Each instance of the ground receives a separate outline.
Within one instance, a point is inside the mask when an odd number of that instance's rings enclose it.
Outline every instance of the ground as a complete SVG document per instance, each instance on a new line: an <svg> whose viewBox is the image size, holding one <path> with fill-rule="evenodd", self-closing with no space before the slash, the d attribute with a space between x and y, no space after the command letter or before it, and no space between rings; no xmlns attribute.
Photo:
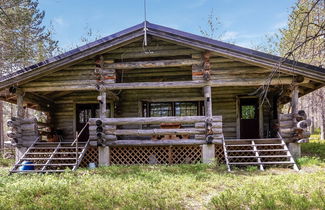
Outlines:
<svg viewBox="0 0 325 210"><path fill-rule="evenodd" d="M9 166L12 162L0 159L0 185L0 209L105 209L109 208L128 209L201 209L298 209L325 209L325 143L315 140L311 143L303 144L304 157L298 160L302 171L296 172L291 169L274 168L262 172L253 167L228 173L224 165L206 164L165 166L115 166L98 168L93 170L81 169L76 172L68 171L62 174L46 175L8 175Z"/></svg>

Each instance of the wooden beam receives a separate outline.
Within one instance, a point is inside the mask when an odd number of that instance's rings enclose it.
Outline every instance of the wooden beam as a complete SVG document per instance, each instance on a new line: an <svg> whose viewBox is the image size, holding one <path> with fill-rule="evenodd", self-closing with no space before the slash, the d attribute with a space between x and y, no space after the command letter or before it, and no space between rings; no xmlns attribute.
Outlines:
<svg viewBox="0 0 325 210"><path fill-rule="evenodd" d="M200 61L199 60L191 59L177 59L173 60L161 60L149 61L129 62L112 63L106 64L105 62L104 66L105 68L114 69L130 69L149 68L155 68L170 67L189 66L191 65L200 63Z"/></svg>
<svg viewBox="0 0 325 210"><path fill-rule="evenodd" d="M171 123L192 123L201 122L205 121L206 117L204 116L185 116L181 117L151 117L149 118L145 117L125 118L108 118L102 119L103 124L116 125L122 125L135 124L139 125L144 124L150 124ZM89 120L90 124L95 124L98 119L99 121L99 118L90 118ZM212 117L213 121L222 121L222 117L220 116L216 116Z"/></svg>
<svg viewBox="0 0 325 210"><path fill-rule="evenodd" d="M109 83L103 84L103 89L114 90L142 89L160 89L183 88L201 88L208 85L212 87L222 87L245 86L259 86L265 84L265 79L257 78L250 79L248 78L239 78L237 79L232 79L212 80L207 82L197 81L186 81L164 82L145 82L123 83ZM45 91L56 91L89 90L97 90L95 84L91 84L83 81L83 84L76 85L78 84L73 85L68 81L64 82L58 82L60 83L52 82L50 86L44 86L44 85L36 87L27 87L21 88L26 92L32 92L36 91L40 92ZM270 85L279 85L292 84L292 77L281 77L279 78L275 78L271 81Z"/></svg>

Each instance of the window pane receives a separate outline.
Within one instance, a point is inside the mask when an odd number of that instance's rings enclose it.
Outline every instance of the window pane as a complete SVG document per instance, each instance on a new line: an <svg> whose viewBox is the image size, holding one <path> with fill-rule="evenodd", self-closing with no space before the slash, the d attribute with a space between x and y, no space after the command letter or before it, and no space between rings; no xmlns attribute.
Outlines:
<svg viewBox="0 0 325 210"><path fill-rule="evenodd" d="M255 106L251 105L245 105L241 106L241 119L255 119Z"/></svg>
<svg viewBox="0 0 325 210"><path fill-rule="evenodd" d="M175 116L194 116L198 115L198 103L196 102L175 102Z"/></svg>
<svg viewBox="0 0 325 210"><path fill-rule="evenodd" d="M150 103L150 117L154 117L167 116L171 116L173 115L172 108L172 104L170 103Z"/></svg>

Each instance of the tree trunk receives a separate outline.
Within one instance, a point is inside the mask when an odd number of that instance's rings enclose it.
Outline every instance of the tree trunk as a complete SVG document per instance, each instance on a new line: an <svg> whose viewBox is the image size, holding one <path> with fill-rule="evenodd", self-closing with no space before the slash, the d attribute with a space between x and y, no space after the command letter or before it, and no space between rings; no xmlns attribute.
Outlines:
<svg viewBox="0 0 325 210"><path fill-rule="evenodd" d="M0 101L0 150L1 152L4 148L4 136L3 131L4 133L3 124L3 113L4 115L3 108L3 101Z"/></svg>

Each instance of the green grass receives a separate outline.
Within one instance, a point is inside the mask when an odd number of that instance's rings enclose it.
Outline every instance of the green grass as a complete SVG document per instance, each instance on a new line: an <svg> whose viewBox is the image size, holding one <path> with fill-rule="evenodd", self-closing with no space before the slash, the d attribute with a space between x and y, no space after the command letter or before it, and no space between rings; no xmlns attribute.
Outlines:
<svg viewBox="0 0 325 210"><path fill-rule="evenodd" d="M38 174L30 175L22 175L16 174L8 176L8 167L0 167L0 209L115 209L182 209L186 208L193 209L325 209L325 176L324 143L317 141L303 145L302 150L306 156L297 161L303 169L298 173L290 169L270 169L263 172L259 171L257 167L249 167L245 170L237 170L231 173L226 172L225 165L204 164L168 166L164 165L134 166L117 166L103 167L92 170L82 169L75 172L68 171L61 174L42 175Z"/></svg>

